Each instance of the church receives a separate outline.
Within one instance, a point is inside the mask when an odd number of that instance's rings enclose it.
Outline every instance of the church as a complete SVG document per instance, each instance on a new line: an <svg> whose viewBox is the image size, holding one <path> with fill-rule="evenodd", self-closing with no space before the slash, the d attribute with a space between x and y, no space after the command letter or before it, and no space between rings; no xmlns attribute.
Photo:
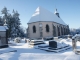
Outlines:
<svg viewBox="0 0 80 60"><path fill-rule="evenodd" d="M64 35L68 35L69 33L69 27L60 17L59 13L57 12L57 8L54 13L51 12L42 7L38 7L35 11L34 13L27 24L28 24L27 34L28 38L39 38L52 37L56 37Z"/></svg>

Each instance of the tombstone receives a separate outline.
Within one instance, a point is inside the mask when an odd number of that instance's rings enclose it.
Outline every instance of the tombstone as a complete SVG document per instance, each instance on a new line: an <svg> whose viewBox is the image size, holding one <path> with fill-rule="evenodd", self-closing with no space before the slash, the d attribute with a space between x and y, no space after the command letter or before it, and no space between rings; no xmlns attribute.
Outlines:
<svg viewBox="0 0 80 60"><path fill-rule="evenodd" d="M72 39L72 46L74 52L76 48L76 43L74 39Z"/></svg>
<svg viewBox="0 0 80 60"><path fill-rule="evenodd" d="M49 47L56 48L57 48L57 42L55 41L49 41Z"/></svg>
<svg viewBox="0 0 80 60"><path fill-rule="evenodd" d="M48 40L53 40L55 38L53 37L46 37L43 39Z"/></svg>
<svg viewBox="0 0 80 60"><path fill-rule="evenodd" d="M73 50L76 54L80 54L80 49L77 49L77 41L80 41L80 34L76 34L76 35L72 37L72 44Z"/></svg>
<svg viewBox="0 0 80 60"><path fill-rule="evenodd" d="M57 41L58 39L58 37L54 37L54 40Z"/></svg>
<svg viewBox="0 0 80 60"><path fill-rule="evenodd" d="M25 38L25 43L27 43L27 40Z"/></svg>

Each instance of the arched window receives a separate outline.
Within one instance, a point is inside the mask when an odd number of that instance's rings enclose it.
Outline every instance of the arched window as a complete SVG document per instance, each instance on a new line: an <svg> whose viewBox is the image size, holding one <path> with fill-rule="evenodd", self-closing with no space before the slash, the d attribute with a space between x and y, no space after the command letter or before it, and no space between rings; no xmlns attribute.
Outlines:
<svg viewBox="0 0 80 60"><path fill-rule="evenodd" d="M53 24L53 36L56 37L56 28Z"/></svg>
<svg viewBox="0 0 80 60"><path fill-rule="evenodd" d="M33 33L36 33L36 28L37 27L33 26Z"/></svg>
<svg viewBox="0 0 80 60"><path fill-rule="evenodd" d="M60 36L60 29L57 25L58 32L58 36Z"/></svg>
<svg viewBox="0 0 80 60"><path fill-rule="evenodd" d="M65 34L65 27L64 29L64 36Z"/></svg>
<svg viewBox="0 0 80 60"><path fill-rule="evenodd" d="M49 25L47 23L46 28L46 32L49 32Z"/></svg>
<svg viewBox="0 0 80 60"><path fill-rule="evenodd" d="M67 27L66 29L66 36L67 34Z"/></svg>
<svg viewBox="0 0 80 60"><path fill-rule="evenodd" d="M63 35L63 28L61 26L61 35Z"/></svg>

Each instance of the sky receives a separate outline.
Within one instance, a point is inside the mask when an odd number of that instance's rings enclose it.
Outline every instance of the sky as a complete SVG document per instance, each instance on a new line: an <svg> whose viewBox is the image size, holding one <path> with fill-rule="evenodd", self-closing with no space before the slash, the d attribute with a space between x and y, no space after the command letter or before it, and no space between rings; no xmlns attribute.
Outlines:
<svg viewBox="0 0 80 60"><path fill-rule="evenodd" d="M20 15L20 19L22 26L26 27L27 29L27 24L30 19L32 15L35 11L37 8L38 7L40 6L52 12L53 14L55 10L56 7L58 11L62 20L67 24L68 24L70 28L79 28L80 26L80 0L0 0L0 11L5 7L7 7L7 8L9 11L9 13L12 13L13 9L18 11ZM0 13L0 17L2 15L1 12Z"/></svg>

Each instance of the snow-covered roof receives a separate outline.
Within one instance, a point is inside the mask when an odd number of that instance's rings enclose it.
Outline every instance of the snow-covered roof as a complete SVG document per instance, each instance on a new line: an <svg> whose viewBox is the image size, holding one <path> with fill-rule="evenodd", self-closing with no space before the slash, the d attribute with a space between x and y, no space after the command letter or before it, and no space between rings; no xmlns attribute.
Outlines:
<svg viewBox="0 0 80 60"><path fill-rule="evenodd" d="M0 31L6 31L6 28L4 26L0 26Z"/></svg>
<svg viewBox="0 0 80 60"><path fill-rule="evenodd" d="M7 26L3 26L7 29L9 28Z"/></svg>
<svg viewBox="0 0 80 60"><path fill-rule="evenodd" d="M65 23L62 19L58 17L53 13L41 7L38 7L35 12L30 19L28 23L31 23L41 21L49 21L54 22L65 25L68 25L66 24Z"/></svg>

